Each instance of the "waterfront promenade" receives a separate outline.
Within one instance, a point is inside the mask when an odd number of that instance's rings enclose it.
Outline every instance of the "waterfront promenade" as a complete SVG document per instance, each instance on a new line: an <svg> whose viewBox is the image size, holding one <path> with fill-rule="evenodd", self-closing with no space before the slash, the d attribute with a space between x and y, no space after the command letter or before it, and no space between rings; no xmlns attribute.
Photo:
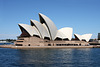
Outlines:
<svg viewBox="0 0 100 67"><path fill-rule="evenodd" d="M37 48L100 48L100 45L96 45L84 46L21 46L9 45L0 45L0 48L6 48L19 49L27 49L34 48L32 49Z"/></svg>

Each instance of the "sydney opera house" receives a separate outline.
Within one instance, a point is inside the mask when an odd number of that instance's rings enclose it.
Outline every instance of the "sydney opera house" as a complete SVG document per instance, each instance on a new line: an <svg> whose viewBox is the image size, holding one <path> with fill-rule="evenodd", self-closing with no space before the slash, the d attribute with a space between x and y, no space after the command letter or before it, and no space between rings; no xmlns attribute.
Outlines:
<svg viewBox="0 0 100 67"><path fill-rule="evenodd" d="M89 41L92 35L93 34L83 34L85 35L74 34L75 38L72 38L73 30L73 28L67 27L62 28L58 30L57 28L51 19L50 19L46 16L40 13L39 12L39 16L40 22L39 22L35 20L30 20L30 25L24 24L18 24L22 33L21 34L18 38L14 44L17 46L61 46L76 45L88 45L88 41Z"/></svg>

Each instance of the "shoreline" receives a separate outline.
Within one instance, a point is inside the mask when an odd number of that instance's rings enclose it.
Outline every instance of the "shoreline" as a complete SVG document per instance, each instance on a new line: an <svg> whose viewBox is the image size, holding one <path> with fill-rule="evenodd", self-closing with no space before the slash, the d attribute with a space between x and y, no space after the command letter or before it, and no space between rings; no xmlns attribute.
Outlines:
<svg viewBox="0 0 100 67"><path fill-rule="evenodd" d="M96 45L84 46L21 46L9 45L0 45L0 48L5 48L18 49L28 49L41 48L100 48L100 45Z"/></svg>

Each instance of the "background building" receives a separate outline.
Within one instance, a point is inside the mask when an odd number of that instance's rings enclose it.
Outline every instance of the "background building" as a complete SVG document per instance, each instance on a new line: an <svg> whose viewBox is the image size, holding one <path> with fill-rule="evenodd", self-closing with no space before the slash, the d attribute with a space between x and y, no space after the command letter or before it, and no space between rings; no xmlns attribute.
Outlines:
<svg viewBox="0 0 100 67"><path fill-rule="evenodd" d="M98 43L100 43L100 33L98 33Z"/></svg>
<svg viewBox="0 0 100 67"><path fill-rule="evenodd" d="M98 33L98 40L100 40L100 33Z"/></svg>

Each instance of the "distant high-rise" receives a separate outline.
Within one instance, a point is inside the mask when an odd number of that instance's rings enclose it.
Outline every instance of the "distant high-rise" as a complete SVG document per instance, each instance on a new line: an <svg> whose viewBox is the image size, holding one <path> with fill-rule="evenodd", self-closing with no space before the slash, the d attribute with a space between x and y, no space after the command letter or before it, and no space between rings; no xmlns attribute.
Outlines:
<svg viewBox="0 0 100 67"><path fill-rule="evenodd" d="M100 40L100 33L98 33L98 40Z"/></svg>

